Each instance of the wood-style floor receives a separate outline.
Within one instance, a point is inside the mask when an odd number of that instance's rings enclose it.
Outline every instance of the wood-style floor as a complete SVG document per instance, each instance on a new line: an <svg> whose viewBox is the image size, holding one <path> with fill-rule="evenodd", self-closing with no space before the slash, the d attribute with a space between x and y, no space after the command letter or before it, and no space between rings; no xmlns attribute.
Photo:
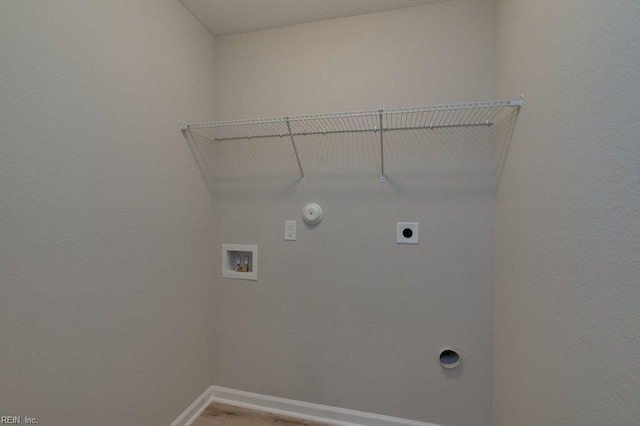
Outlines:
<svg viewBox="0 0 640 426"><path fill-rule="evenodd" d="M276 424L279 426L329 426L328 424L315 422L261 411L252 410L235 406L213 402L201 414L191 426L267 426Z"/></svg>

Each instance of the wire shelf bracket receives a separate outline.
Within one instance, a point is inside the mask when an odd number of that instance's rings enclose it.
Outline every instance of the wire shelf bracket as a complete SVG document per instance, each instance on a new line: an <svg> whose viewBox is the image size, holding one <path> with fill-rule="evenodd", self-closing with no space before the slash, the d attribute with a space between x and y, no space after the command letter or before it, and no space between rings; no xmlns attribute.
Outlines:
<svg viewBox="0 0 640 426"><path fill-rule="evenodd" d="M379 110L379 120L380 142L380 147L381 165L381 169L380 180L382 183L386 182L386 177L384 171L384 138L383 115L383 110Z"/></svg>
<svg viewBox="0 0 640 426"><path fill-rule="evenodd" d="M286 122L287 128L290 138L295 155L298 165L300 171L301 177L300 181L303 183L305 182L305 177L303 169L299 155L297 149L295 142L294 135L291 129L290 121L288 117L286 117Z"/></svg>
<svg viewBox="0 0 640 426"><path fill-rule="evenodd" d="M506 154L517 116L523 104L523 96L509 100L479 102L379 110L344 112L272 118L194 123L178 122L179 127L193 151L194 145L190 130L199 129L207 129L207 140L214 142L260 138L289 137L300 172L300 182L305 182L305 174L296 144L296 137L302 136L368 132L379 133L380 155L380 182L386 182L384 155L384 133L407 130L425 130L460 127L490 126L508 123L506 135L502 142L501 156Z"/></svg>

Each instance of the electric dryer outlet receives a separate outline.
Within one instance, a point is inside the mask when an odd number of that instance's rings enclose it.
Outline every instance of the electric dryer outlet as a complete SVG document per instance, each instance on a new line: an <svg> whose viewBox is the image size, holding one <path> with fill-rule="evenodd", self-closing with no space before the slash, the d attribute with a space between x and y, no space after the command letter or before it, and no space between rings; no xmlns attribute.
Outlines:
<svg viewBox="0 0 640 426"><path fill-rule="evenodd" d="M396 242L399 244L419 244L419 223L415 222L397 222L397 237Z"/></svg>

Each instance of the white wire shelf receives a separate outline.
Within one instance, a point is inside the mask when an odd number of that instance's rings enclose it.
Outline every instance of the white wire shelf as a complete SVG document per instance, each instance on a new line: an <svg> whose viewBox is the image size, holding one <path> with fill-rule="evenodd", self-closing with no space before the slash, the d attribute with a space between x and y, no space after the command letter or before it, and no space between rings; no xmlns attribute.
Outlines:
<svg viewBox="0 0 640 426"><path fill-rule="evenodd" d="M262 138L287 137L291 140L301 174L301 182L305 179L302 163L298 154L295 139L300 136L366 132L380 133L381 181L385 182L384 165L384 133L397 131L432 129L455 127L491 126L504 123L509 120L515 124L515 118L523 101L521 97L512 100L492 101L394 109L347 112L242 120L195 123L178 123L189 143L190 131L196 129L208 129L207 134L213 142L221 141Z"/></svg>

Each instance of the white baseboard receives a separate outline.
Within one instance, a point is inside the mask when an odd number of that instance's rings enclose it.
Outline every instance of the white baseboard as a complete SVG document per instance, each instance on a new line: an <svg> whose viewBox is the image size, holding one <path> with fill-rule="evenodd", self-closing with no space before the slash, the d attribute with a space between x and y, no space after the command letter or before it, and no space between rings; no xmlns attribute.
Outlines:
<svg viewBox="0 0 640 426"><path fill-rule="evenodd" d="M197 418L206 408L210 404L211 400L211 388L212 387L208 388L174 421L172 422L170 426L188 426L192 424Z"/></svg>
<svg viewBox="0 0 640 426"><path fill-rule="evenodd" d="M188 426L197 418L210 402L218 402L258 410L325 423L336 426L438 426L434 424L363 412L335 407L322 405L253 393L215 386L211 386L181 415L170 426Z"/></svg>

